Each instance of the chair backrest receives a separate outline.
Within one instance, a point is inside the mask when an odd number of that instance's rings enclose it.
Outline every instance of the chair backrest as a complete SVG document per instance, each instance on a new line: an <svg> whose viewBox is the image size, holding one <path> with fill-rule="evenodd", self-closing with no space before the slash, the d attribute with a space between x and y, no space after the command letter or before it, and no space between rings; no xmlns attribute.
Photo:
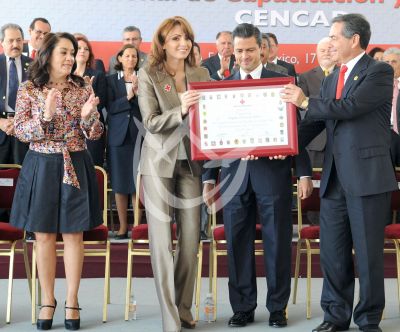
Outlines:
<svg viewBox="0 0 400 332"><path fill-rule="evenodd" d="M99 197L100 205L101 210L102 208L103 221L103 225L107 226L107 175L106 171L102 168L98 166L95 166L96 180L97 178L98 188Z"/></svg>
<svg viewBox="0 0 400 332"><path fill-rule="evenodd" d="M12 164L0 164L0 209L7 209L7 210L11 209L17 182L21 167L20 165Z"/></svg>
<svg viewBox="0 0 400 332"><path fill-rule="evenodd" d="M397 167L395 171L396 178L398 185L398 190L392 192L391 203L391 210L394 211L400 211L400 167Z"/></svg>
<svg viewBox="0 0 400 332"><path fill-rule="evenodd" d="M321 168L313 168L313 176L312 174L313 186L314 188L312 194L308 198L304 199L297 198L298 206L298 226L300 230L302 227L302 213L309 211L320 211L320 199L319 195L320 189L320 182L321 178L322 170Z"/></svg>

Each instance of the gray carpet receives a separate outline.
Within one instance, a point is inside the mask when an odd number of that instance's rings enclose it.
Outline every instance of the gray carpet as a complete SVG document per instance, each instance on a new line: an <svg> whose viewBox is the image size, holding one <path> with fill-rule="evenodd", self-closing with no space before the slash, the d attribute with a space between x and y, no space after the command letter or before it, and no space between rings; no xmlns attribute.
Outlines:
<svg viewBox="0 0 400 332"><path fill-rule="evenodd" d="M82 320L81 325L81 331L102 331L115 332L122 331L149 332L162 331L160 314L153 280L148 278L133 279L133 286L136 290L137 310L137 320L124 322L124 299L126 279L122 278L112 278L111 283L111 303L108 307L108 323L102 323L102 297L103 279L83 279L80 290L80 304L83 309L81 313ZM232 314L228 298L226 278L218 278L218 293L217 322L211 323L200 321L195 331L213 331L217 332L228 331L233 332L238 330L252 332L269 330L276 331L268 326L268 315L265 305L266 287L264 278L258 278L258 292L259 304L256 311L255 322L249 325L245 329L229 328L226 323ZM9 331L16 332L35 331L36 327L30 324L30 301L29 292L26 280L21 279L15 280L13 294L12 320L10 325L5 325L7 280L0 279L0 329L5 332ZM289 323L288 327L281 330L287 332L297 332L310 331L322 321L322 312L319 306L319 298L322 283L321 279L312 279L312 319L308 320L305 317L305 279L300 279L299 286L298 303L294 305L290 303L288 307ZM400 318L397 295L397 285L395 279L386 279L386 304L385 318L380 325L384 332L399 332ZM63 322L64 318L63 305L65 297L65 279L56 279L56 297L59 304L54 319L53 330L58 331L64 330ZM208 286L208 279L203 279L202 290L202 302L204 302ZM350 331L358 331L357 327L353 324Z"/></svg>

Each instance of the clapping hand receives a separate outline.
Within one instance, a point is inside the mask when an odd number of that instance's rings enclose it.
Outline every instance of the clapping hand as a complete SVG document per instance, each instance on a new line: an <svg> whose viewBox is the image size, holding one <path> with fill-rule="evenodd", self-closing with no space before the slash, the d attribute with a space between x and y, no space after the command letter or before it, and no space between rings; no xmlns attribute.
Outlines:
<svg viewBox="0 0 400 332"><path fill-rule="evenodd" d="M87 121L89 120L91 115L93 112L97 112L97 106L99 103L99 98L94 95L94 94L95 93L91 94L89 98L83 106L81 112L81 119L82 117L83 121Z"/></svg>
<svg viewBox="0 0 400 332"><path fill-rule="evenodd" d="M45 109L43 115L44 119L46 119L49 121L52 119L56 111L56 107L57 95L61 93L57 90L58 89L53 88L51 89L50 89L47 95L45 103Z"/></svg>

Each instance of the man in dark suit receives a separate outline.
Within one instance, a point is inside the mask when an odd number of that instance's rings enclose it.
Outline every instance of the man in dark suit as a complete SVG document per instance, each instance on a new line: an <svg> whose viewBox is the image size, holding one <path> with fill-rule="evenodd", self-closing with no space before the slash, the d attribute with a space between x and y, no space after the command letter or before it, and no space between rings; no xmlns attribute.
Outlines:
<svg viewBox="0 0 400 332"><path fill-rule="evenodd" d="M359 301L354 310L354 321L362 331L375 332L381 331L379 325L385 304L383 264L384 228L389 217L391 192L398 188L390 155L390 117L393 88L393 70L387 63L375 61L365 53L371 35L370 26L367 20L360 14L348 14L333 18L330 33L333 60L334 58L342 67L324 80L320 98L307 98L299 87L287 85L282 93L282 101L291 102L307 110L305 120L320 120L316 122L305 123L300 126L300 145L306 144L325 127L327 131L327 141L324 164L320 188L321 201L320 236L320 256L324 279L321 301L321 305L324 312L324 321L312 331L317 332L331 332L347 330L350 324L353 310L355 276L352 251L354 247L360 286Z"/></svg>
<svg viewBox="0 0 400 332"><path fill-rule="evenodd" d="M39 49L43 42L44 37L51 31L51 26L48 20L39 16L38 18L34 18L29 27L30 38L29 42L24 44L23 47L22 54L31 58L34 59L36 55L37 50Z"/></svg>
<svg viewBox="0 0 400 332"><path fill-rule="evenodd" d="M393 92L391 119L392 134L391 149L392 158L393 162L396 167L400 167L400 137L399 133L400 127L400 95L399 91L400 81L400 48L389 48L384 52L383 57L383 61L391 65L394 71Z"/></svg>
<svg viewBox="0 0 400 332"><path fill-rule="evenodd" d="M306 97L319 97L322 82L325 77L332 73L335 68L335 63L332 59L332 56L330 50L330 41L328 37L326 37L318 42L316 50L317 60L319 65L304 73L299 75L298 85L302 90ZM307 147L311 161L312 167L322 168L326 141L326 133L325 130L314 139L310 143Z"/></svg>
<svg viewBox="0 0 400 332"><path fill-rule="evenodd" d="M232 37L232 33L229 31L222 31L217 34L216 39L217 54L208 58L202 62L202 66L208 69L211 77L215 80L221 80L229 77L232 73L235 63L235 58L233 54Z"/></svg>
<svg viewBox="0 0 400 332"><path fill-rule="evenodd" d="M221 170L222 195L224 224L228 250L229 282L229 296L234 315L229 321L229 326L240 327L254 321L254 311L257 305L257 292L255 268L254 244L257 210L262 229L264 256L268 286L266 305L270 313L269 326L282 327L288 325L285 311L290 294L291 270L292 219L291 214L292 192L291 157L282 160L269 158L249 156L243 160L223 160ZM227 79L234 80L279 77L283 75L264 69L260 59L261 34L258 28L253 25L245 23L237 26L233 32L235 57L240 67L236 73ZM203 175L203 196L207 206L212 203L211 195L219 168L208 168ZM301 154L295 157L297 175L304 176L312 175L307 153L304 149ZM312 189L311 180L306 177L300 180L299 195L303 198L310 194Z"/></svg>
<svg viewBox="0 0 400 332"><path fill-rule="evenodd" d="M265 34L269 37L270 45L270 47L269 62L277 64L286 68L287 68L289 77L290 76L295 77L297 83L297 76L296 71L294 65L285 61L278 59L278 50L279 46L277 38L275 34L271 33L270 33Z"/></svg>
<svg viewBox="0 0 400 332"><path fill-rule="evenodd" d="M126 26L123 31L123 35L122 46L128 44L130 44L134 46L139 52L139 68L141 68L145 63L147 59L147 54L141 51L140 50L140 46L142 41L141 32L139 28L135 26ZM111 75L116 73L115 66L117 62L116 59L115 55L110 58L109 63L109 69L108 74Z"/></svg>
<svg viewBox="0 0 400 332"><path fill-rule="evenodd" d="M269 57L270 49L270 43L268 35L265 33L263 33L262 36L261 57L261 61L265 69L276 72L281 74L288 75L288 69L284 67L268 61Z"/></svg>
<svg viewBox="0 0 400 332"><path fill-rule="evenodd" d="M13 136L14 132L14 124L13 119L15 111L16 96L19 83L27 79L27 71L29 64L32 60L25 56L21 55L23 44L23 32L21 27L15 24L10 23L1 27L0 32L0 39L4 52L0 57L0 163L10 163L21 164L28 149L28 144L21 142Z"/></svg>

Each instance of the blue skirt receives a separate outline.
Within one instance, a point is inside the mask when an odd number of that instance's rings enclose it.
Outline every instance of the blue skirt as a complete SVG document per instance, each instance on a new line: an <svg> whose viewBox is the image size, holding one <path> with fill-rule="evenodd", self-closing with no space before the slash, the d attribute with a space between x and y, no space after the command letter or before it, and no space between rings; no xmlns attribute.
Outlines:
<svg viewBox="0 0 400 332"><path fill-rule="evenodd" d="M103 223L100 205L98 188L94 166L88 151L70 152L73 165L80 185L80 189L63 183L64 161L61 153L47 154L29 150L24 160L17 185L10 218L10 222L13 226L33 232L56 233L70 233L86 231L98 226Z"/></svg>

